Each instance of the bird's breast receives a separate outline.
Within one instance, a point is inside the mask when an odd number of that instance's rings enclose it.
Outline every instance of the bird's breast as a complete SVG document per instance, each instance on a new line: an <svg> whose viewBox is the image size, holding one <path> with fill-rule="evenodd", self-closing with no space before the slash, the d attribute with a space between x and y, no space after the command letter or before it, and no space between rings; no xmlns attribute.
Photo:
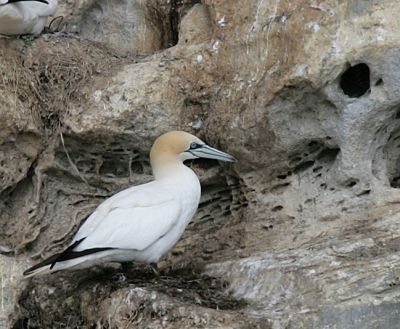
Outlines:
<svg viewBox="0 0 400 329"><path fill-rule="evenodd" d="M174 196L179 204L180 208L180 212L179 225L182 225L182 227L186 227L189 222L192 218L198 207L200 200L201 192L201 188L199 180L193 171L188 168L178 177L174 177L167 183L170 189L170 193Z"/></svg>

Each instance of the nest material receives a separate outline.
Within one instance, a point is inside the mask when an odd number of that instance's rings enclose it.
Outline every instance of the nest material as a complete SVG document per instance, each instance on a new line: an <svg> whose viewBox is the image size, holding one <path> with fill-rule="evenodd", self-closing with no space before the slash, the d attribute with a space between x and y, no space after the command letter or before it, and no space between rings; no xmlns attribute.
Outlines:
<svg viewBox="0 0 400 329"><path fill-rule="evenodd" d="M80 103L85 97L84 89L95 75L103 75L115 69L122 62L117 54L105 46L94 42L67 37L54 39L51 37L47 39L39 39L31 44L26 41L18 40L0 40L0 56L3 64L0 68L0 89L14 94L16 107L21 104L30 109L41 126L52 131L61 124L72 104Z"/></svg>

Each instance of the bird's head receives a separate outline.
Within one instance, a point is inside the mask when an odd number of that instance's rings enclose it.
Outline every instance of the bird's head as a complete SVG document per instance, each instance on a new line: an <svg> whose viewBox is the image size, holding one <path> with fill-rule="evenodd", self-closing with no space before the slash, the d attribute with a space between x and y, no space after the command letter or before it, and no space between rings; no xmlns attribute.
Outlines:
<svg viewBox="0 0 400 329"><path fill-rule="evenodd" d="M195 136L182 131L173 131L164 134L157 138L153 145L150 154L150 158L153 169L156 167L173 163L181 163L186 160L192 159L203 158L214 159L222 161L234 162L237 160L230 155L209 146L204 142Z"/></svg>

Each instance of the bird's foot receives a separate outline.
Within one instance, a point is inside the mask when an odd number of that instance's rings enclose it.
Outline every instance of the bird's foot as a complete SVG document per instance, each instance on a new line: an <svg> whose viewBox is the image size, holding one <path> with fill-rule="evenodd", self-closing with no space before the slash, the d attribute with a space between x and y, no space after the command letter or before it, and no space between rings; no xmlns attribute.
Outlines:
<svg viewBox="0 0 400 329"><path fill-rule="evenodd" d="M31 43L36 39L39 37L36 35L30 34L26 34L24 35L19 35L18 38L22 40L26 43L30 44Z"/></svg>

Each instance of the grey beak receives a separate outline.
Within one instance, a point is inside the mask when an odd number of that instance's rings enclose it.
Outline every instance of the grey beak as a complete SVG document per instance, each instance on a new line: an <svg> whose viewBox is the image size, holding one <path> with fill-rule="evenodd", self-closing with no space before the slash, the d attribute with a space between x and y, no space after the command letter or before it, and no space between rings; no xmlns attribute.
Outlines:
<svg viewBox="0 0 400 329"><path fill-rule="evenodd" d="M189 151L192 153L192 154L200 158L206 158L229 162L236 162L237 160L232 156L226 153L211 147L207 145L204 144L200 147Z"/></svg>

